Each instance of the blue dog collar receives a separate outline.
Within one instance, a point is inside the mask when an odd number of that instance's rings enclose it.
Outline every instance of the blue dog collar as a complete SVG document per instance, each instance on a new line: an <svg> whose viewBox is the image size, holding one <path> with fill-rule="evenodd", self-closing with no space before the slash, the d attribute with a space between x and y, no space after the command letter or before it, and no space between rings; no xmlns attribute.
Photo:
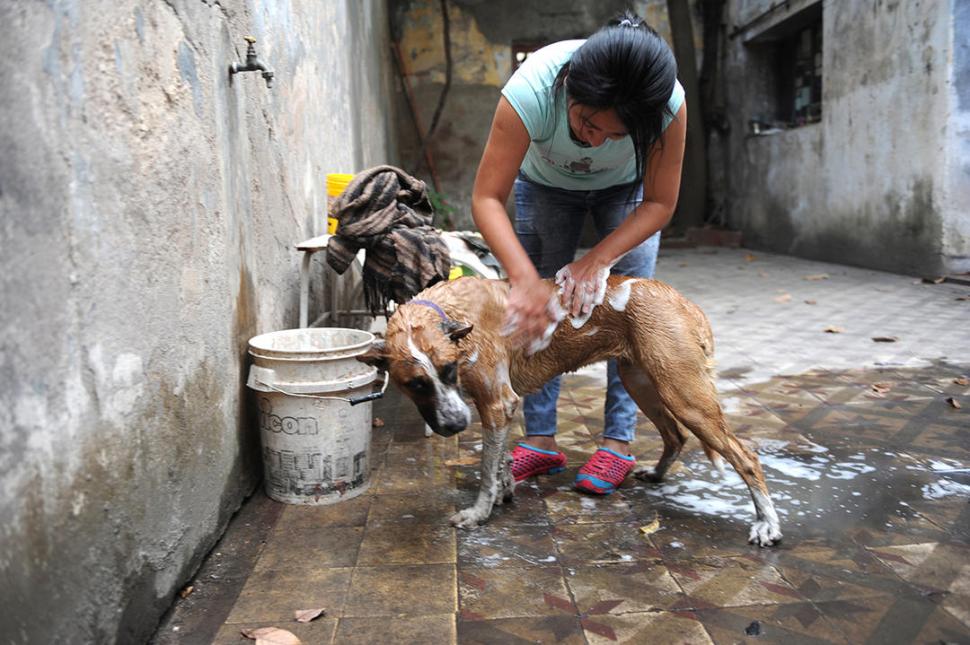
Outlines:
<svg viewBox="0 0 970 645"><path fill-rule="evenodd" d="M426 306L431 308L437 312L444 322L450 320L441 307L435 303L427 300L419 299L414 299L409 301L405 304L414 304Z"/></svg>

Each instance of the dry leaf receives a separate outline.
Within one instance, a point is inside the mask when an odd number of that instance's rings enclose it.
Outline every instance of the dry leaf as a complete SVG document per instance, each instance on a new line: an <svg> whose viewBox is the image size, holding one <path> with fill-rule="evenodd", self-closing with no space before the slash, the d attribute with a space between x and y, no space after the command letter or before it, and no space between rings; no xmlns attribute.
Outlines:
<svg viewBox="0 0 970 645"><path fill-rule="evenodd" d="M780 303L785 303L789 302L792 298L791 294L785 293L774 298L774 301Z"/></svg>
<svg viewBox="0 0 970 645"><path fill-rule="evenodd" d="M375 417L372 422L372 427L377 428L379 428L384 427L385 423L383 419L379 417Z"/></svg>
<svg viewBox="0 0 970 645"><path fill-rule="evenodd" d="M314 609L296 610L294 613L294 617L297 622L304 623L308 623L317 618L325 613L325 609L323 608Z"/></svg>
<svg viewBox="0 0 970 645"><path fill-rule="evenodd" d="M814 274L803 276L803 280L814 281L826 280L830 276L826 273L819 274Z"/></svg>
<svg viewBox="0 0 970 645"><path fill-rule="evenodd" d="M965 386L970 385L970 379L964 376L953 378L953 383L958 385Z"/></svg>
<svg viewBox="0 0 970 645"><path fill-rule="evenodd" d="M750 254L745 254L743 259L747 262L751 262L756 260L756 256L753 256L755 255L748 253Z"/></svg>
<svg viewBox="0 0 970 645"><path fill-rule="evenodd" d="M891 385L887 383L875 383L871 385L872 391L878 394L885 394L891 390Z"/></svg>
<svg viewBox="0 0 970 645"><path fill-rule="evenodd" d="M941 276L936 277L924 277L921 281L922 283L933 284L940 284L945 281L945 277Z"/></svg>
<svg viewBox="0 0 970 645"><path fill-rule="evenodd" d="M187 598L194 590L194 586L190 585L181 590L179 595L183 599Z"/></svg>
<svg viewBox="0 0 970 645"><path fill-rule="evenodd" d="M957 409L961 409L962 407L959 401L954 397L949 397L945 400L954 408Z"/></svg>
<svg viewBox="0 0 970 645"><path fill-rule="evenodd" d="M959 296L954 299L957 301L970 301L970 295L967 295L963 296Z"/></svg>
<svg viewBox="0 0 970 645"><path fill-rule="evenodd" d="M845 332L844 328L837 326L829 326L824 329L824 333L830 333L834 334L841 333Z"/></svg>
<svg viewBox="0 0 970 645"><path fill-rule="evenodd" d="M444 465L449 467L475 465L481 463L481 457L475 455L446 460Z"/></svg>
<svg viewBox="0 0 970 645"><path fill-rule="evenodd" d="M813 299L807 299L809 300L805 300L804 303L810 305L816 305L817 303L817 301Z"/></svg>
<svg viewBox="0 0 970 645"><path fill-rule="evenodd" d="M245 629L240 632L244 637L256 641L256 645L302 645L301 641L292 633L286 630L274 627L264 627L253 629Z"/></svg>
<svg viewBox="0 0 970 645"><path fill-rule="evenodd" d="M897 341L899 337L891 336L879 336L875 337L872 337L872 341L880 343L892 343Z"/></svg>
<svg viewBox="0 0 970 645"><path fill-rule="evenodd" d="M639 531L645 536L649 535L656 532L660 529L660 524L659 519L655 519L648 524L639 528Z"/></svg>
<svg viewBox="0 0 970 645"><path fill-rule="evenodd" d="M678 264L680 265L678 266L683 267L687 267L689 263L683 262Z"/></svg>

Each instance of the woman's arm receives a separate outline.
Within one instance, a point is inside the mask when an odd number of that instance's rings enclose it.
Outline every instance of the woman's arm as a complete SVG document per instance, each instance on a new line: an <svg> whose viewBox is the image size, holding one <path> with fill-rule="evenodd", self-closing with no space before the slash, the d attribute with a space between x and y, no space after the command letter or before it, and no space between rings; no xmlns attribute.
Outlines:
<svg viewBox="0 0 970 645"><path fill-rule="evenodd" d="M677 203L680 185L685 146L687 110L685 101L659 141L650 152L643 182L643 200L619 226L581 258L567 267L574 284L588 283L611 267L629 251L662 229L670 221ZM583 305L580 289L576 288L576 298L568 288L564 294L564 303L574 315L580 313Z"/></svg>
<svg viewBox="0 0 970 645"><path fill-rule="evenodd" d="M530 142L530 137L521 119L507 100L503 96L499 102L475 181L472 196L472 212L475 223L508 275L511 287L506 316L506 327L511 327L515 342L524 343L541 335L552 318L547 309L547 305L554 292L551 286L543 282L517 237L505 207L506 202Z"/></svg>

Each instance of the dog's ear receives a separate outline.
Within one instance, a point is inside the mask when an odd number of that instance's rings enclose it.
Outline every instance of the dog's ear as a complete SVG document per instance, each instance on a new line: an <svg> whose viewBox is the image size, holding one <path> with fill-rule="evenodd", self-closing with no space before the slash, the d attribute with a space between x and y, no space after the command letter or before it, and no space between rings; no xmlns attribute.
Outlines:
<svg viewBox="0 0 970 645"><path fill-rule="evenodd" d="M378 339L373 342L367 352L361 355L357 356L357 360L367 364L378 368L379 370L386 371L388 367L388 356L386 350L386 346L383 340Z"/></svg>
<svg viewBox="0 0 970 645"><path fill-rule="evenodd" d="M445 323L443 323L444 331L453 341L457 341L468 335L473 329L473 325L465 322L449 320Z"/></svg>

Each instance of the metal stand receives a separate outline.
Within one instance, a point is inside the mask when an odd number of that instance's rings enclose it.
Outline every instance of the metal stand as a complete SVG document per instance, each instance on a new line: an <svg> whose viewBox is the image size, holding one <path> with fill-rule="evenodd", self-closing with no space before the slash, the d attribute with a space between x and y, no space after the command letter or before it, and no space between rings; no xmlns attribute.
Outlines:
<svg viewBox="0 0 970 645"><path fill-rule="evenodd" d="M314 253L321 252L326 252L329 241L332 235L325 234L297 244L296 248L303 253L300 266L300 298L299 327L303 328L320 326L326 323L330 326L336 325L338 315L360 316L373 317L372 313L365 309L350 309L340 310L338 303L339 287L338 282L339 278L335 275L331 276L328 301L324 306L322 312L313 322L309 324L309 275L311 260ZM362 265L364 252L362 250L355 261Z"/></svg>

